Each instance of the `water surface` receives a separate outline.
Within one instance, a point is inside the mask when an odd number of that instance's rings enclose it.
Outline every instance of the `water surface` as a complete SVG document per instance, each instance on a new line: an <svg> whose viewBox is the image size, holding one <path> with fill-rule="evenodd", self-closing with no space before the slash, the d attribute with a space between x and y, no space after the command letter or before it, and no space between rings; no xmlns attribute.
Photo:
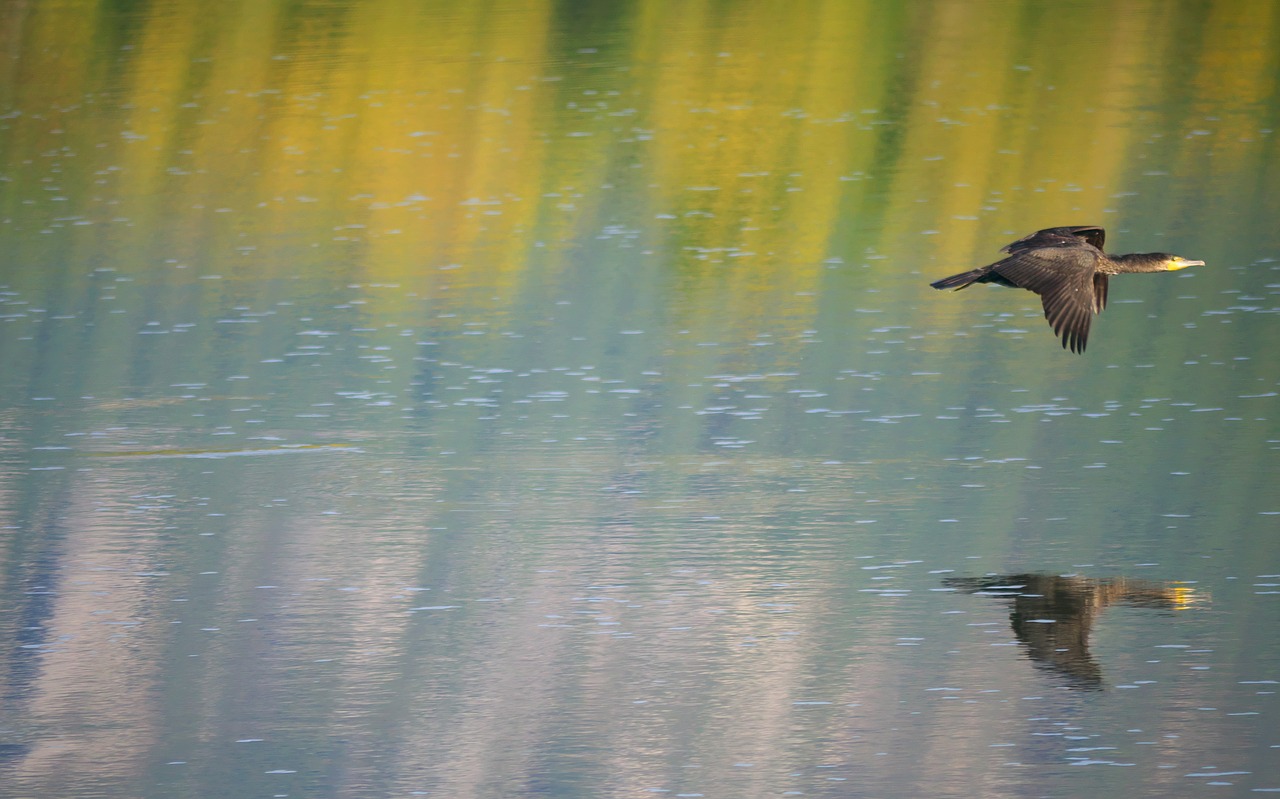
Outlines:
<svg viewBox="0 0 1280 799"><path fill-rule="evenodd" d="M1273 4L1037 3L537 3L66 3L0 5L0 609L0 794L16 796L923 796L1252 795L1280 789L1278 395L1280 12ZM938 294L928 281L993 260L1000 245L1040 227L1103 224L1114 251L1175 251L1208 267L1117 278L1083 357L1061 350L1031 293L988 287Z"/></svg>

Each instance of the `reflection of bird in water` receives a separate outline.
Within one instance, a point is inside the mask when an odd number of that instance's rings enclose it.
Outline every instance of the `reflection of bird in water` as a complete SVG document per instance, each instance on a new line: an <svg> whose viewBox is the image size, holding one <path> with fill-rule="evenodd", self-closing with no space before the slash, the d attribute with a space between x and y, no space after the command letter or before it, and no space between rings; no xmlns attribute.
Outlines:
<svg viewBox="0 0 1280 799"><path fill-rule="evenodd" d="M1170 610L1187 608L1194 600L1191 588L1123 578L1095 580L1080 577L1039 574L1019 574L969 578L946 578L943 584L968 593L1012 599L1010 621L1017 640L1024 645L1030 658L1039 666L1066 676L1073 688L1098 689L1102 687L1102 670L1089 652L1088 637L1096 617L1109 605L1120 604L1136 607Z"/></svg>
<svg viewBox="0 0 1280 799"><path fill-rule="evenodd" d="M1205 263L1165 253L1143 253L1123 255L1108 255L1103 252L1104 228L1093 226L1073 226L1044 229L1009 244L1001 249L1009 256L995 263L933 282L933 288L959 290L975 283L991 283L1030 290L1041 297L1046 318L1056 334L1062 337L1063 347L1079 353L1085 350L1092 316L1102 311L1106 304L1109 275L1172 271Z"/></svg>

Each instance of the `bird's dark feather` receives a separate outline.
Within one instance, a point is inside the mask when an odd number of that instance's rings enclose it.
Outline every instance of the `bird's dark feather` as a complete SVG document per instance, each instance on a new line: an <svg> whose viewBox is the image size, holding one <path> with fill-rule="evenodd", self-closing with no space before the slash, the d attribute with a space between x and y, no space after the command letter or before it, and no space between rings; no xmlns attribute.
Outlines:
<svg viewBox="0 0 1280 799"><path fill-rule="evenodd" d="M1106 306L1109 281L1108 275L1099 272L1094 274L1094 283L1095 313L1101 313Z"/></svg>
<svg viewBox="0 0 1280 799"><path fill-rule="evenodd" d="M1091 246L1073 246L1057 247L1041 245L1034 249L1022 250L991 266L991 272L1016 286L1040 294L1046 318L1056 334L1062 337L1063 346L1074 352L1083 352L1086 346L1092 314L1096 312L1099 296L1095 291L1098 275L1094 270L1102 254Z"/></svg>
<svg viewBox="0 0 1280 799"><path fill-rule="evenodd" d="M1086 275L1084 281L1077 278L1052 286L1041 295L1045 316L1055 333L1062 337L1063 346L1075 352L1081 352L1085 350L1092 314L1092 297L1088 296L1082 288L1092 280Z"/></svg>
<svg viewBox="0 0 1280 799"><path fill-rule="evenodd" d="M1105 230L1097 226L1066 226L1044 229L1028 235L1006 245L1001 251L1011 254L1046 246L1079 246L1083 243L1102 251L1105 241Z"/></svg>

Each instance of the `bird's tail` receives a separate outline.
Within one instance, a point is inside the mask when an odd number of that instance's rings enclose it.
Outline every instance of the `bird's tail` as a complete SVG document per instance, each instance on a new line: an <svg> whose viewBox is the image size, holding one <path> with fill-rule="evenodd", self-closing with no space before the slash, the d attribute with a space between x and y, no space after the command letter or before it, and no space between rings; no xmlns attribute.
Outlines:
<svg viewBox="0 0 1280 799"><path fill-rule="evenodd" d="M988 272L987 267L984 267L961 273L935 281L930 284L933 288L941 290L953 288L957 290L965 288L977 281Z"/></svg>

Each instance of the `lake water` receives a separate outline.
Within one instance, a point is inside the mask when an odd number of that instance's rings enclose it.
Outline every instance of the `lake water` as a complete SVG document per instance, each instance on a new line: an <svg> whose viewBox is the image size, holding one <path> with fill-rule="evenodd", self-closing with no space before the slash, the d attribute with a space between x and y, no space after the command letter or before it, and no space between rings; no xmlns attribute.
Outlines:
<svg viewBox="0 0 1280 799"><path fill-rule="evenodd" d="M1270 2L797 2L99 2L0 3L0 796L331 797L902 797L1255 796L1280 790L1280 5ZM940 294L928 282L997 259L999 246L1040 227L1105 225L1111 251L1173 251L1208 266L1117 278L1083 356L1062 350L1032 293L987 286Z"/></svg>

